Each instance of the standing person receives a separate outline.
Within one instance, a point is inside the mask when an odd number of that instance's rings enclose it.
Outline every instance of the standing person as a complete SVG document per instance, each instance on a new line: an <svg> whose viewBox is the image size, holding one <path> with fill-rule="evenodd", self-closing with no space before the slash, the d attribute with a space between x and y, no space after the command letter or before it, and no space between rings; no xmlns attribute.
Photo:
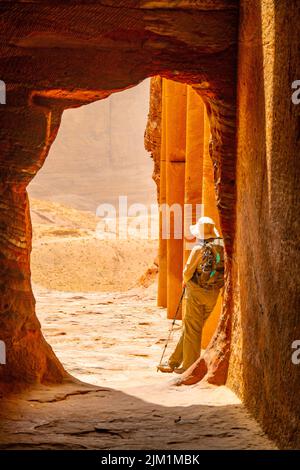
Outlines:
<svg viewBox="0 0 300 470"><path fill-rule="evenodd" d="M201 353L201 344L202 330L205 322L214 308L218 298L219 292L224 284L224 247L223 240L220 238L214 222L210 217L201 217L196 224L190 226L191 233L195 236L197 241L191 252L183 271L183 286L185 289L185 306L183 318L183 327L182 334L173 353L166 364L159 365L158 368L161 372L171 372L182 373L190 367L199 357Z"/></svg>

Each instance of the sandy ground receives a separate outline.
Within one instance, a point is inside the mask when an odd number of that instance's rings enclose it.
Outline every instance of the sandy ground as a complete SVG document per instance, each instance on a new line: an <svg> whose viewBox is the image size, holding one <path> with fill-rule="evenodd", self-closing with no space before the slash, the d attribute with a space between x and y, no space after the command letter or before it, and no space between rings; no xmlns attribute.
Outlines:
<svg viewBox="0 0 300 470"><path fill-rule="evenodd" d="M36 286L37 310L45 336L68 371L75 377L92 385L70 383L59 387L41 387L23 395L14 397L2 404L1 416L0 449L213 449L268 449L275 448L235 395L225 387L214 387L206 384L177 387L175 375L157 373L156 368L170 325L166 318L165 310L155 306L155 284L148 289L139 288L123 293L71 293L46 290ZM180 323L175 328L172 344L176 341L180 332Z"/></svg>
<svg viewBox="0 0 300 470"><path fill-rule="evenodd" d="M155 372L169 330L170 322L166 318L165 309L156 307L156 283L147 289L136 288L124 293L119 292L103 293L77 293L57 292L41 289L35 285L35 295L37 299L37 313L43 327L44 334L65 367L72 375L82 381L98 385L108 384L120 390L148 384L157 379L160 384L161 374ZM170 345L170 350L180 335L181 322L177 321Z"/></svg>
<svg viewBox="0 0 300 470"><path fill-rule="evenodd" d="M30 199L33 228L33 247L31 257L31 263L32 279L34 283L50 289L76 292L81 290L86 291L125 291L137 285L147 269L155 270L154 262L157 255L158 242L154 239L145 240L141 238L143 235L144 219L134 217L127 219L127 225L130 232L130 239L116 239L115 225L110 222L106 226L92 212L80 211L58 203ZM154 220L154 229L158 221Z"/></svg>

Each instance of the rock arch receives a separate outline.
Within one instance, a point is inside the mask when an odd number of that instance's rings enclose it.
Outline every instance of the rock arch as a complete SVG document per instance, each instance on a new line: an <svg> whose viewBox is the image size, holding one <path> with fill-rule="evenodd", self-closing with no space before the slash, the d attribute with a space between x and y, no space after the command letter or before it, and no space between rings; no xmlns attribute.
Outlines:
<svg viewBox="0 0 300 470"><path fill-rule="evenodd" d="M5 388L14 384L63 380L65 372L41 335L40 326L35 314L35 303L30 284L30 263L31 229L26 187L43 163L58 130L63 110L103 98L114 92L134 85L146 77L156 74L196 85L209 106L212 126L215 137L214 157L218 164L224 187L232 184L235 154L235 85L237 26L237 13L236 2L229 1L179 2L173 7L166 3L149 2L123 1L116 8L112 2L80 3L75 1L58 6L45 2L38 4L13 2L3 7L2 14L10 31L5 50L3 76L7 86L7 104L1 116L1 194L2 198L1 223L1 333L7 347L7 366L1 369L1 386ZM223 230L226 235L228 252L232 244L234 217L233 204L228 205L228 191L219 193L220 204L223 208ZM222 162L225 154L227 159L225 167ZM31 23L26 22L25 18L31 18Z"/></svg>

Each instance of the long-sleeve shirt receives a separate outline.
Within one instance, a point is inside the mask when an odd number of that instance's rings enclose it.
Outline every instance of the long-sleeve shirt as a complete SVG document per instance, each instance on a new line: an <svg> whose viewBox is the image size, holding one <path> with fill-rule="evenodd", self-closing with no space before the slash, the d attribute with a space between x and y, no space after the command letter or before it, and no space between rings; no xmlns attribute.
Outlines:
<svg viewBox="0 0 300 470"><path fill-rule="evenodd" d="M194 246L190 254L183 271L183 281L186 283L191 280L196 270L201 263L202 258L204 253L203 246L204 248L203 244Z"/></svg>

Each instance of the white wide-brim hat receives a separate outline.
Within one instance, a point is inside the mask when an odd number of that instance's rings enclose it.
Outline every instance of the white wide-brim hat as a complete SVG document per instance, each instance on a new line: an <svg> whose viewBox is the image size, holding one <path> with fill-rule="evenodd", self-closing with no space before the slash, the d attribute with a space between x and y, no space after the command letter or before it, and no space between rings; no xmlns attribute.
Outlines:
<svg viewBox="0 0 300 470"><path fill-rule="evenodd" d="M195 225L191 225L190 227L190 231L192 235L199 239L206 239L218 237L220 236L218 230L216 229L214 221L209 217L202 217L201 216Z"/></svg>

